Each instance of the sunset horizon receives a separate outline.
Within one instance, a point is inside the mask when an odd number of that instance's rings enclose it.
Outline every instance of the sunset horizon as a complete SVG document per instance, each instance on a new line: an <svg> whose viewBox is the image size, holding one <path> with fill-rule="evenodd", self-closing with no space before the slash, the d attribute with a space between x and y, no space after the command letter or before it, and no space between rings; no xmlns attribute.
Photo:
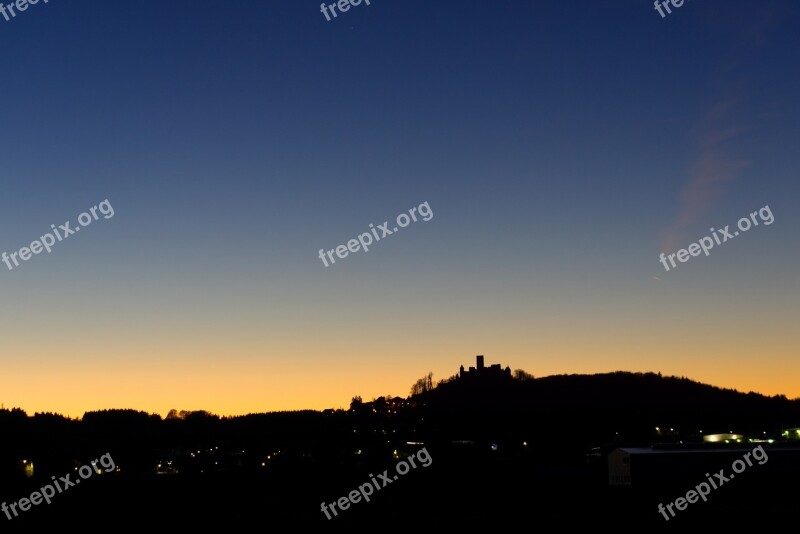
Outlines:
<svg viewBox="0 0 800 534"><path fill-rule="evenodd" d="M32 408L10 402L2 401L5 409L20 408L30 415L37 413L55 413L73 419L80 419L85 413L106 410L135 410L166 417L171 410L191 412L202 411L221 417L237 417L253 414L300 411L310 410L314 411L348 409L352 398L358 396L367 401L382 397L394 397L409 398L412 383L429 372L433 373L434 384L458 373L458 365L449 373L439 373L429 370L425 371L421 369L414 375L409 375L407 380L399 379L387 388L373 385L367 380L362 383L355 383L354 389L337 399L321 400L314 404L285 404L274 407L259 404L260 400L254 400L252 405L239 409L230 409L226 411L215 407L228 404L216 404L212 401L203 404L201 393L199 402L185 402L179 399L171 403L129 404L120 403L105 405L88 405L84 408L76 408L71 411L56 410L42 405ZM712 380L688 375L678 372L666 372L660 369L614 369L583 371L576 370L541 374L527 368L516 366L486 354L487 365L497 363L512 370L520 369L532 375L537 379L558 376L580 375L591 376L619 373L642 374L658 374L664 377L685 378L700 384L722 389L728 389L743 393L754 393L768 397L785 397L790 400L800 399L800 395L787 393L780 391L770 392L760 391L750 386L717 383ZM304 400L313 396L304 389L301 389L295 393ZM474 364L475 354L458 364L467 367ZM298 389L297 384L293 384L293 389ZM161 408L169 404L169 408Z"/></svg>
<svg viewBox="0 0 800 534"><path fill-rule="evenodd" d="M794 0L663 0L476 2L360 0L217 2L206 1L0 0L0 44L6 51L0 83L0 434L0 521L37 533L48 522L74 525L87 510L110 520L178 528L224 526L368 528L412 522L505 532L531 509L540 522L522 527L604 525L715 525L734 517L788 517L792 495L779 489L784 477L800 475L799 201L800 79L800 5ZM704 472L726 468L740 492L700 492ZM48 484L64 476L87 481L65 493Z"/></svg>

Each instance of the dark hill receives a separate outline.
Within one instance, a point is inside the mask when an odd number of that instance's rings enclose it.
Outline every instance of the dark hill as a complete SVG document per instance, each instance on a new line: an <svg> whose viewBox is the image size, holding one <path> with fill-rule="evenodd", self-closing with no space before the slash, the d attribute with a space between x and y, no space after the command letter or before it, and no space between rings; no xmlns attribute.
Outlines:
<svg viewBox="0 0 800 534"><path fill-rule="evenodd" d="M558 375L535 379L521 380L503 376L485 380L452 379L427 392L414 396L431 431L490 439L503 438L517 440L574 440L584 445L612 441L629 440L644 443L655 441L681 441L698 439L700 434L734 432L754 436L780 436L782 429L800 426L800 401L787 399L783 396L769 397L706 385L685 378L665 377L652 373L615 372L595 375Z"/></svg>

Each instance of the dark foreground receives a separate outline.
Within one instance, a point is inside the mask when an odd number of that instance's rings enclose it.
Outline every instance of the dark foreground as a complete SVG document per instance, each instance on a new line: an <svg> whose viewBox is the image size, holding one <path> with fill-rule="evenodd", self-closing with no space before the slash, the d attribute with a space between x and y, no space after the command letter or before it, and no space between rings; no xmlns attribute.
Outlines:
<svg viewBox="0 0 800 534"><path fill-rule="evenodd" d="M372 495L371 501L354 503L329 521L321 511L322 500L329 503L345 495L387 468L394 475L393 461L331 466L308 464L277 464L265 470L186 474L138 475L124 472L94 476L54 497L52 503L35 506L11 520L0 516L3 531L40 531L42 527L66 527L85 532L105 532L122 526L192 529L257 527L266 531L277 527L310 526L316 531L346 527L364 531L395 531L405 527L427 531L457 527L484 528L503 532L518 528L610 526L626 532L641 529L671 530L702 526L772 526L783 522L796 508L798 493L790 480L752 470L711 493L707 502L694 503L668 522L658 513L657 504L671 502L693 487L688 482L644 488L609 487L602 464L548 467L539 455L527 458L486 455L462 455L431 449L431 466L415 468ZM23 498L50 481L45 474L13 484L4 484L1 498L9 502ZM705 479L700 472L695 481Z"/></svg>

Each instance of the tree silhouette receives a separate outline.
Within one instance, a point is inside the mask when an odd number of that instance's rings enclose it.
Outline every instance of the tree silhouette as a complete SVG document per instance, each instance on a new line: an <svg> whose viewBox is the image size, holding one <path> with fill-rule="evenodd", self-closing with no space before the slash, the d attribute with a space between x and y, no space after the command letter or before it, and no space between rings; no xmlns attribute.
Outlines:
<svg viewBox="0 0 800 534"><path fill-rule="evenodd" d="M412 396L433 390L433 373L429 372L428 374L415 382L411 389L411 394Z"/></svg>
<svg viewBox="0 0 800 534"><path fill-rule="evenodd" d="M535 377L532 375L521 369L517 369L513 371L513 375L512 375L514 379L522 381L529 380L533 380Z"/></svg>

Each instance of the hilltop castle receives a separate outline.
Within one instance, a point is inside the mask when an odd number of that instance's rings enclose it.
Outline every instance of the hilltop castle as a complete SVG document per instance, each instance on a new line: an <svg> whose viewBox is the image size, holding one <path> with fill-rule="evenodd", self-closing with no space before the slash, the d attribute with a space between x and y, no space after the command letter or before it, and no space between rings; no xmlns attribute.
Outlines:
<svg viewBox="0 0 800 534"><path fill-rule="evenodd" d="M485 368L483 355L476 355L476 367L470 367L466 372L463 365L460 366L459 379L474 379L497 378L511 378L511 371L509 366L504 369L503 370L500 364L493 364Z"/></svg>

